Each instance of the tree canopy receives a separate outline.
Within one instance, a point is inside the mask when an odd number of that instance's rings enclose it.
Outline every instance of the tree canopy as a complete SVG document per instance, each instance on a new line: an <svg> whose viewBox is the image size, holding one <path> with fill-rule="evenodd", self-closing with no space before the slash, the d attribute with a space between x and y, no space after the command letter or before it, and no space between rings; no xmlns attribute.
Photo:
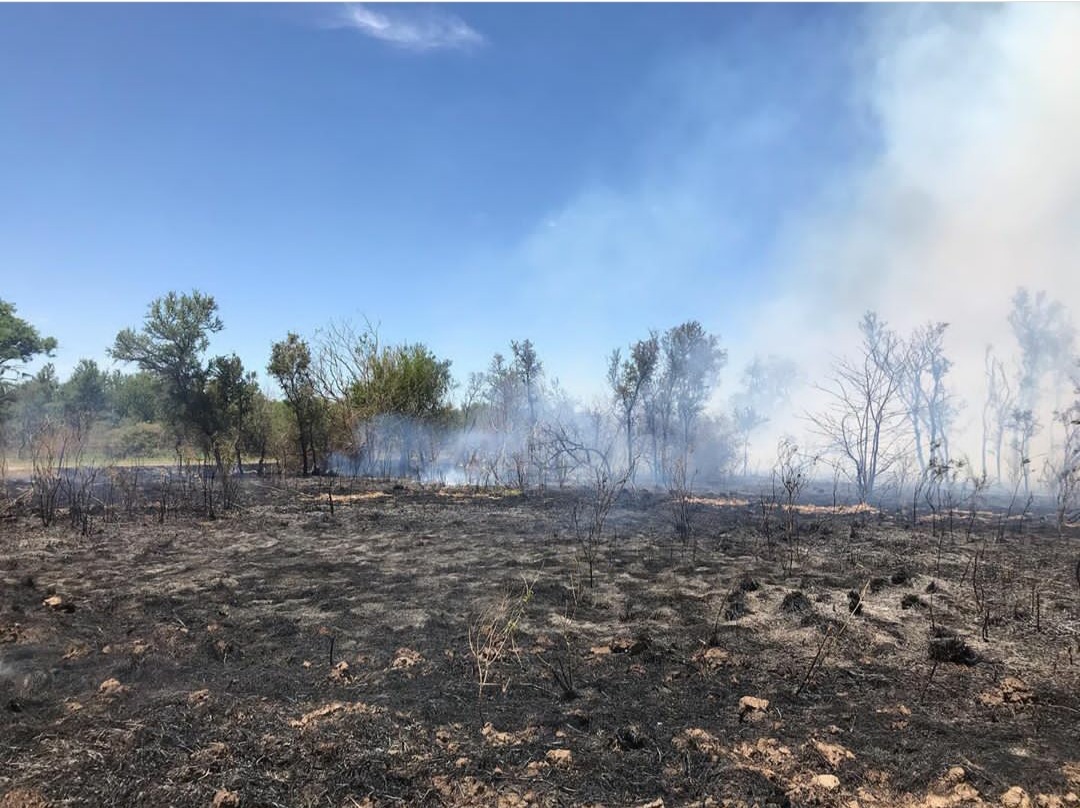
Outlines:
<svg viewBox="0 0 1080 808"><path fill-rule="evenodd" d="M404 344L386 348L371 357L369 378L357 383L353 390L353 397L360 410L370 415L392 414L425 420L443 417L449 409L448 395L452 384L449 360L439 360L424 344Z"/></svg>
<svg viewBox="0 0 1080 808"><path fill-rule="evenodd" d="M16 315L16 308L13 304L0 299L0 395L4 390L6 384L14 380L16 376L14 369L15 364L25 364L39 354L52 355L57 346L57 341L51 337L42 337L36 328L28 322Z"/></svg>
<svg viewBox="0 0 1080 808"><path fill-rule="evenodd" d="M202 365L202 355L209 346L209 337L223 328L214 298L196 291L189 294L170 293L151 302L141 330L125 329L119 332L109 353L115 359L136 364L140 369L153 375L164 385L167 399L173 406L173 418L188 423L197 420L199 411L206 403L199 400L204 391L208 370Z"/></svg>

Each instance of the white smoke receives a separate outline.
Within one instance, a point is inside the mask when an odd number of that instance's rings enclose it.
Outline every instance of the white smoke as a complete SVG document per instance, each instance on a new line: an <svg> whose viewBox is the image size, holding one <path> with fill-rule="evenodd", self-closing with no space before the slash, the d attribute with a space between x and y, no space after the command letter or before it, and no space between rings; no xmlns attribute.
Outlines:
<svg viewBox="0 0 1080 808"><path fill-rule="evenodd" d="M900 6L880 12L859 57L865 77L857 92L867 114L879 127L882 148L877 158L827 189L817 214L804 216L783 235L785 276L780 295L767 306L747 344L797 358L812 378L823 376L831 355L855 350L857 319L865 309L875 309L902 333L929 320L950 322L945 346L955 363L949 382L968 404L957 422L962 450L977 455L979 418L984 396L983 355L989 343L1012 364L1018 354L1006 317L1017 286L1043 291L1072 309L1080 299L1080 109L1080 7L1018 4L987 8ZM1053 403L1047 400L1040 420L1048 421Z"/></svg>

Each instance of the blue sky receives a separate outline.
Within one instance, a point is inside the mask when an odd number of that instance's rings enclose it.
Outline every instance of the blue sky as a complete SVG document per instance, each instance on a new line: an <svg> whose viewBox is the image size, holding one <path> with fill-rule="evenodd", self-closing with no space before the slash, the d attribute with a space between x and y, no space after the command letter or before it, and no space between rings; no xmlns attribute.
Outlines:
<svg viewBox="0 0 1080 808"><path fill-rule="evenodd" d="M699 319L733 349L728 391L764 322L788 321L792 306L825 290L846 301L838 315L851 333L862 309L909 268L885 267L894 248L936 272L925 226L912 239L913 222L947 214L956 189L989 198L976 184L935 188L931 176L963 162L948 157L985 144L961 122L1017 115L1001 98L979 95L972 87L998 86L970 68L1010 71L1045 52L1043 30L1069 30L1077 18L1071 12L846 5L602 4L349 5L345 4L0 4L0 296L61 343L55 362L62 376L84 355L109 365L105 351L121 327L138 325L152 297L196 287L217 297L226 328L212 345L264 373L271 342L292 330L309 337L330 320L369 318L387 341L422 341L453 362L461 381L515 339L532 338L550 374L584 395L600 390L609 350L686 319ZM989 144L1014 154L1013 143Z"/></svg>
<svg viewBox="0 0 1080 808"><path fill-rule="evenodd" d="M309 336L330 319L370 317L387 341L422 341L450 360L460 380L515 339L532 338L551 373L572 390L599 389L606 353L655 329L695 317L730 344L748 329L781 270L778 258L791 222L838 200L835 184L882 153L881 127L859 98L861 53L878 11L874 7L813 5L132 5L0 5L0 294L62 345L55 361L62 375L84 355L107 363L105 352L119 328L138 325L150 300L168 291L198 288L217 297L226 327L212 348L236 353L263 374L270 344L291 329Z"/></svg>

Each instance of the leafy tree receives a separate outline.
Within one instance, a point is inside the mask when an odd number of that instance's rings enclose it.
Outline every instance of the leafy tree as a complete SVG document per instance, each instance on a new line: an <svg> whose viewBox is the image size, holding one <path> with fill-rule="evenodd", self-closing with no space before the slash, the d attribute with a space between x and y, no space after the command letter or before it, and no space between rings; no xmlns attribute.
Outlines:
<svg viewBox="0 0 1080 808"><path fill-rule="evenodd" d="M719 347L719 341L717 337L706 332L699 322L691 321L669 331L665 336L663 347L670 379L670 388L674 396L674 407L681 429L681 449L684 468L693 447L694 427L727 360L726 351Z"/></svg>
<svg viewBox="0 0 1080 808"><path fill-rule="evenodd" d="M60 397L60 385L53 363L47 363L35 374L10 392L11 421L18 438L18 453L23 458L29 450L33 439L47 422L58 423L62 414L62 403Z"/></svg>
<svg viewBox="0 0 1080 808"><path fill-rule="evenodd" d="M140 369L156 377L165 393L166 413L177 432L177 451L179 456L182 435L197 438L206 463L213 457L221 487L221 503L226 510L233 504L237 488L230 475L233 458L237 457L244 415L248 409L248 390L254 383L245 376L240 360L236 356L216 357L204 365L203 355L209 346L210 336L223 328L214 298L196 291L189 294L170 293L151 302L141 330L125 329L118 334L110 353L116 359L137 364ZM213 517L215 506L210 489L205 502L208 514Z"/></svg>
<svg viewBox="0 0 1080 808"><path fill-rule="evenodd" d="M399 474L408 474L414 470L411 466L415 450L421 449L421 467L432 452L423 452L424 445L430 446L434 431L445 422L451 410L448 398L452 383L449 360L439 360L424 344L405 344L383 349L371 357L368 377L353 388L353 402L367 422L369 433L368 446L380 441L388 445L396 443L399 448Z"/></svg>
<svg viewBox="0 0 1080 808"><path fill-rule="evenodd" d="M134 363L142 370L154 375L162 384L172 420L181 427L198 427L206 414L205 389L208 370L202 363L202 356L208 347L210 335L223 329L223 323L217 315L217 305L213 297L196 291L189 294L170 293L151 302L141 330L125 329L119 332L109 353L116 360Z"/></svg>
<svg viewBox="0 0 1080 808"><path fill-rule="evenodd" d="M242 473L242 447L258 388L256 372L245 373L241 360L234 354L226 357L219 356L211 360L208 371L207 396L208 408L203 427L204 436L212 448L219 466L224 466L223 450L227 443L235 459L238 470Z"/></svg>
<svg viewBox="0 0 1080 808"><path fill-rule="evenodd" d="M311 471L318 472L315 454L315 433L321 414L321 401L317 393L310 349L307 343L296 334L290 332L284 341L273 343L268 371L277 381L296 420L302 467L302 472L305 476Z"/></svg>
<svg viewBox="0 0 1080 808"><path fill-rule="evenodd" d="M266 460L268 456L278 457L281 453L280 449L285 440L291 441L290 432L290 423L295 419L287 402L273 401L261 390L256 388L251 390L250 411L245 421L244 428L240 434L243 452L256 458L257 472L260 476L264 474Z"/></svg>
<svg viewBox="0 0 1080 808"><path fill-rule="evenodd" d="M107 405L106 378L94 360L81 359L72 372L68 379L60 388L60 395L63 401L64 413L68 422L80 435L85 433L94 420L104 412Z"/></svg>
<svg viewBox="0 0 1080 808"><path fill-rule="evenodd" d="M422 420L431 420L443 417L449 412L448 394L451 388L450 360L439 360L424 344L406 344L383 349L372 358L369 377L354 387L353 398L362 412L369 416L391 414Z"/></svg>
<svg viewBox="0 0 1080 808"><path fill-rule="evenodd" d="M517 424L522 389L520 377L501 353L495 353L485 375L486 389L484 397L491 418L491 426L495 431L505 434L513 432Z"/></svg>
<svg viewBox="0 0 1080 808"><path fill-rule="evenodd" d="M9 385L22 375L16 370L16 365L27 363L40 353L51 357L57 346L56 340L51 337L42 337L34 326L23 319L16 316L16 306L0 299L0 399L5 397Z"/></svg>
<svg viewBox="0 0 1080 808"><path fill-rule="evenodd" d="M107 406L115 420L131 420L144 423L158 421L162 416L161 405L162 397L160 381L152 374L144 371L128 374L124 374L117 370L105 376L105 387Z"/></svg>

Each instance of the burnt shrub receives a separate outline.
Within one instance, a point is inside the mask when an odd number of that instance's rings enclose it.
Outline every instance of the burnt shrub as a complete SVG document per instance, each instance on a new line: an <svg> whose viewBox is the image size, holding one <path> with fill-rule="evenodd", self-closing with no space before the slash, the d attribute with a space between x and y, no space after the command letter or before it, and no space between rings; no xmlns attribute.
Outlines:
<svg viewBox="0 0 1080 808"><path fill-rule="evenodd" d="M913 577L911 570L905 567L902 567L893 572L890 577L890 582L894 585L904 585L909 583Z"/></svg>
<svg viewBox="0 0 1080 808"><path fill-rule="evenodd" d="M812 611L813 607L810 601L803 592L796 590L785 595L780 605L780 611L784 613L793 614L800 614Z"/></svg>
<svg viewBox="0 0 1080 808"><path fill-rule="evenodd" d="M927 604L917 595L913 593L910 593L903 596L901 600L901 608L905 610L912 609L912 608L921 609L927 608Z"/></svg>
<svg viewBox="0 0 1080 808"><path fill-rule="evenodd" d="M760 583L746 572L739 580L736 585L738 590L745 593L757 591L760 587Z"/></svg>
<svg viewBox="0 0 1080 808"><path fill-rule="evenodd" d="M979 660L979 655L960 636L949 630L942 627L937 627L932 630L928 648L928 657L935 662L947 662L964 666L974 666Z"/></svg>
<svg viewBox="0 0 1080 808"><path fill-rule="evenodd" d="M737 620L751 613L751 611L748 605L745 593L740 590L735 590L728 595L726 599L722 614L724 620L729 621Z"/></svg>

